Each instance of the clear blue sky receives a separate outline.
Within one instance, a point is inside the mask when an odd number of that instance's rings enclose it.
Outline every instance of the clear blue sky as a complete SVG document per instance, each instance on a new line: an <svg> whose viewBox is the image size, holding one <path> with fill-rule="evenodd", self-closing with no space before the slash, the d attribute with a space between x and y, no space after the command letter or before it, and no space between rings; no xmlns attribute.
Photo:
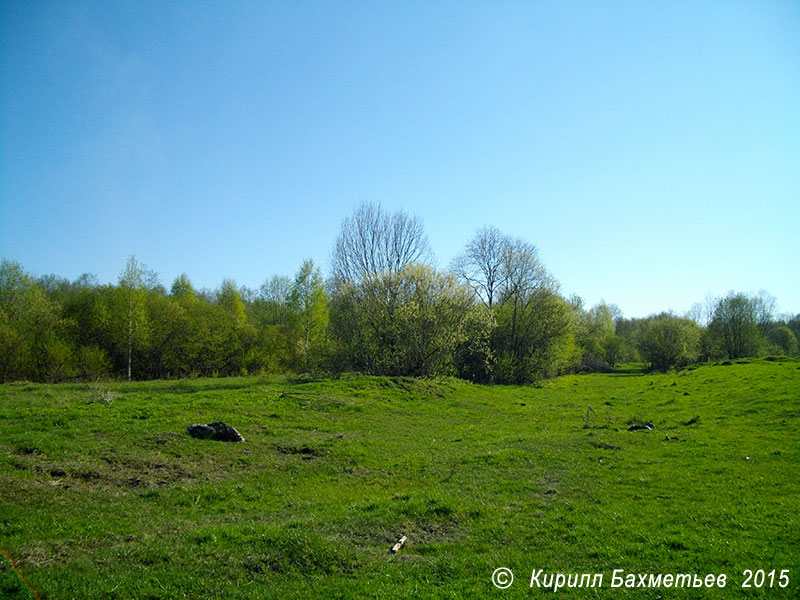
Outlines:
<svg viewBox="0 0 800 600"><path fill-rule="evenodd" d="M668 309L682 312L708 294L765 289L777 297L781 311L800 311L800 2L356 2L37 2L4 0L0 6L0 254L37 275L53 273L73 279L85 271L113 283L131 252L159 273L166 286L183 271L197 287L216 288L225 277L255 288L273 273L293 275L306 257L328 270L329 254L343 218L362 200L421 216L440 267L445 267L479 226L491 225L536 244L565 294L579 293L590 306L604 297L632 317Z"/></svg>

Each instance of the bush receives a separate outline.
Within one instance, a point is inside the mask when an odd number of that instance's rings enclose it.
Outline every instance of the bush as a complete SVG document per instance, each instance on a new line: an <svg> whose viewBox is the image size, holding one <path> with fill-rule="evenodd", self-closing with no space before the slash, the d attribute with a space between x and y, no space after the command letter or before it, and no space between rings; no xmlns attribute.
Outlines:
<svg viewBox="0 0 800 600"><path fill-rule="evenodd" d="M79 348L77 352L77 369L79 377L89 380L95 380L107 378L110 375L112 368L111 362L106 352L102 349L96 346L85 346Z"/></svg>
<svg viewBox="0 0 800 600"><path fill-rule="evenodd" d="M638 346L643 358L650 363L652 368L664 372L668 371L672 367L688 363L696 359L698 351L698 344L700 337L700 329L693 321L666 313L651 317L641 323L638 334Z"/></svg>

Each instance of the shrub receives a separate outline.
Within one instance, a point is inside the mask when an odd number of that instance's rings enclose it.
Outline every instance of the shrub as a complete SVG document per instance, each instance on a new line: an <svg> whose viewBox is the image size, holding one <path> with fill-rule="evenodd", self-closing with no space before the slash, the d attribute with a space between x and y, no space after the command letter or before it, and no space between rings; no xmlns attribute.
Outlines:
<svg viewBox="0 0 800 600"><path fill-rule="evenodd" d="M650 363L652 368L665 372L675 365L686 364L696 359L700 334L699 328L693 321L666 313L657 316L651 317L641 323L638 334L638 346L643 358Z"/></svg>

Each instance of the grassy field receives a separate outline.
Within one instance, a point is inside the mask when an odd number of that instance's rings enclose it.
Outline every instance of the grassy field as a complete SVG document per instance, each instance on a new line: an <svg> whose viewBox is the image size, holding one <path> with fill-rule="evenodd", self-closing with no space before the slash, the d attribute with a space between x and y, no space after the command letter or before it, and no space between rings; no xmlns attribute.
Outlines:
<svg viewBox="0 0 800 600"><path fill-rule="evenodd" d="M800 597L800 362L781 359L700 366L665 375L635 372L563 377L530 387L483 387L458 381L352 376L316 381L253 378L104 384L10 385L0 386L0 543L39 598L465 598L528 598L554 595L529 583L534 569L549 573L603 573L602 588L558 591L566 598ZM727 574L726 589L610 588L614 568L630 573ZM245 438L244 444L190 439L186 425L218 420L234 425ZM0 598L33 598L5 559L0 574ZM742 589L744 569L777 571L772 587ZM499 566L513 570L516 580L506 591L494 588L491 575ZM654 431L627 431L629 424L653 421ZM396 555L389 550L402 534L409 539ZM788 568L789 587L779 588L778 573Z"/></svg>

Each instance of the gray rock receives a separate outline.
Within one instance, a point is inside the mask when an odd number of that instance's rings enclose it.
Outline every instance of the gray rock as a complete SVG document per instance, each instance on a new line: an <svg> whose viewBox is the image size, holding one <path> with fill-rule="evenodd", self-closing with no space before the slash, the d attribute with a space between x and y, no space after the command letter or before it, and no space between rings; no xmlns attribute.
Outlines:
<svg viewBox="0 0 800 600"><path fill-rule="evenodd" d="M647 431L651 431L654 429L654 425L652 422L648 422L644 424L635 424L630 426L627 430L630 431L635 431L640 430Z"/></svg>
<svg viewBox="0 0 800 600"><path fill-rule="evenodd" d="M187 427L188 434L195 438L205 439L211 439L219 441L241 442L245 441L235 428L220 421L207 424L195 424Z"/></svg>

